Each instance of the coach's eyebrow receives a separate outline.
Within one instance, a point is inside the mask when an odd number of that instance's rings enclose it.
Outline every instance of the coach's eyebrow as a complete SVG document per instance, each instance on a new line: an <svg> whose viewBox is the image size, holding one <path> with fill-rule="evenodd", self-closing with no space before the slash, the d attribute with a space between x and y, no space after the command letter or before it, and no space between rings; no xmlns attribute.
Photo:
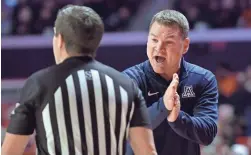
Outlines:
<svg viewBox="0 0 251 155"><path fill-rule="evenodd" d="M164 37L169 38L175 38L175 35L171 34L172 35L167 35Z"/></svg>
<svg viewBox="0 0 251 155"><path fill-rule="evenodd" d="M158 36L152 33L150 33L151 36L157 37Z"/></svg>
<svg viewBox="0 0 251 155"><path fill-rule="evenodd" d="M168 34L170 35L165 35L165 37L166 39L171 38L175 38L175 35L173 34ZM156 34L152 33L150 33L151 36L158 37Z"/></svg>

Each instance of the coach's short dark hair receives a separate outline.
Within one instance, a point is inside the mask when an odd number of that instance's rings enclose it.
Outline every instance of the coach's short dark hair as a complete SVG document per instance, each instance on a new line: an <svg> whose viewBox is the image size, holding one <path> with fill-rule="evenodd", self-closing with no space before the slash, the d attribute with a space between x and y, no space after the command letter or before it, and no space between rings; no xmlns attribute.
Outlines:
<svg viewBox="0 0 251 155"><path fill-rule="evenodd" d="M154 22L159 22L157 23L162 24L166 26L178 26L180 30L182 37L184 38L188 37L189 29L189 24L187 18L181 13L177 11L173 10L163 10L154 15L150 24L150 29Z"/></svg>
<svg viewBox="0 0 251 155"><path fill-rule="evenodd" d="M98 14L92 9L88 7L82 6L72 5L68 5L58 11L57 17L55 23L55 36L58 36L58 34L61 34L64 41L67 52L75 52L80 53L85 55L89 55L90 54L94 56L96 55L96 51L99 45L103 35L104 31L104 25L102 20Z"/></svg>

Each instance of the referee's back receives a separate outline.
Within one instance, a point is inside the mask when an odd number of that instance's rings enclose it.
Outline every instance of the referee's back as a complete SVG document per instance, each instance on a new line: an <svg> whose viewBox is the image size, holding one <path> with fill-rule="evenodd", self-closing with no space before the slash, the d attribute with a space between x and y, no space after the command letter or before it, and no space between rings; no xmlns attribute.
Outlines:
<svg viewBox="0 0 251 155"><path fill-rule="evenodd" d="M95 60L95 54L104 30L103 24L99 16L91 9L87 7L77 6L68 6L59 11L55 25L55 34L53 40L54 55L56 60L57 65L52 66L37 72L28 78L21 92L20 100L12 114L11 119L2 149L2 154L11 154L13 155L22 153L24 147L27 143L29 135L36 131L37 154L41 155L100 155L121 155L125 154L125 147L127 139L129 138L135 154L145 155L156 154L154 143L146 106L142 95L138 88L134 85L132 81L117 71Z"/></svg>

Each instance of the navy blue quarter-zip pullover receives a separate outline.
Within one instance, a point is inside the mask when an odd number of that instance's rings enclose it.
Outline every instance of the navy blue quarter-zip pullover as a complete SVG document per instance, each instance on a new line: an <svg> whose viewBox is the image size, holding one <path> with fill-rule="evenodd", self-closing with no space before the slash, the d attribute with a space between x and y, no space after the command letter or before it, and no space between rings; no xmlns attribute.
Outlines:
<svg viewBox="0 0 251 155"><path fill-rule="evenodd" d="M213 73L199 66L189 63L182 59L179 75L179 85L177 91L180 97L181 105L181 110L176 122L168 122L167 117L168 114L163 102L163 96L171 81L166 80L154 72L149 61L148 60L142 63L125 70L124 73L132 79L134 80L141 90L145 99L151 118L153 129L156 148L159 155L200 155L200 145L209 145L213 140L217 133L218 105L218 91L216 78Z"/></svg>

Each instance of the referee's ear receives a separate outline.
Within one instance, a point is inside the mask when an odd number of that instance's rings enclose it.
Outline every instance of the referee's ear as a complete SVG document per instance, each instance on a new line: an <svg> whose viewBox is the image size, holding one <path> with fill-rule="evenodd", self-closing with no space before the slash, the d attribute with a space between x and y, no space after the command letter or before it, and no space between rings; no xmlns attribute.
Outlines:
<svg viewBox="0 0 251 155"><path fill-rule="evenodd" d="M52 28L54 29L54 33L53 46L56 46L57 49L61 49L63 47L63 43L61 42L63 42L63 38L61 34L58 32L57 33L56 27Z"/></svg>
<svg viewBox="0 0 251 155"><path fill-rule="evenodd" d="M64 47L64 43L65 45L64 40L61 34L59 33L57 36L57 45L59 49L65 48Z"/></svg>
<svg viewBox="0 0 251 155"><path fill-rule="evenodd" d="M65 47L64 44L65 44L62 36L59 32L58 34L55 34L53 38L53 51L56 63L57 64L61 63L62 61L62 56L65 54L61 52L64 51L65 51Z"/></svg>

